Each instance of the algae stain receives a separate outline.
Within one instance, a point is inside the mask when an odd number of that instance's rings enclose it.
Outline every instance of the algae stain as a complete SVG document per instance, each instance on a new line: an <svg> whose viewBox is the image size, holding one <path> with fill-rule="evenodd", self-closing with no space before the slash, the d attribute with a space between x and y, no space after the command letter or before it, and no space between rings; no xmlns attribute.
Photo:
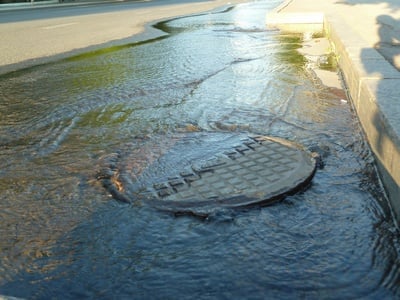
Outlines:
<svg viewBox="0 0 400 300"><path fill-rule="evenodd" d="M134 109L130 108L126 108L123 104L119 104L111 106L103 107L102 109L94 110L88 112L82 116L78 124L83 127L101 127L107 125L111 125L122 124L127 121L132 114Z"/></svg>
<svg viewBox="0 0 400 300"><path fill-rule="evenodd" d="M332 71L336 71L338 67L338 63L337 62L338 60L336 55L332 52L320 57L320 58L318 61L318 67L323 70Z"/></svg>
<svg viewBox="0 0 400 300"><path fill-rule="evenodd" d="M296 50L302 48L303 34L298 34L292 33L294 34L281 34L276 36L278 41L281 46L280 50L277 52L276 56L279 61L301 68L305 66L307 62L306 58Z"/></svg>

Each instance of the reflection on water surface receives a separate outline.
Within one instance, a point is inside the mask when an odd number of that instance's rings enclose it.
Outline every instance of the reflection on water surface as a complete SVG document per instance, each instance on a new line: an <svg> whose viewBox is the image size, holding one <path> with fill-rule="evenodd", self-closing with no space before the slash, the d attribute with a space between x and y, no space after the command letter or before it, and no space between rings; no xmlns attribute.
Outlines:
<svg viewBox="0 0 400 300"><path fill-rule="evenodd" d="M345 92L322 86L307 68L305 58L296 52L302 38L265 30L266 11L278 5L281 1L260 1L236 6L226 11L181 18L159 24L170 36L166 38L67 60L6 75L0 78L0 215L1 225L0 294L36 299L47 299L61 295L65 298L171 298L266 298L283 299L303 297L309 299L340 298L389 299L398 294L398 233L385 209L385 198L376 178L373 160L365 144L356 119L350 107L341 100ZM204 221L189 217L178 218L138 203L129 205L114 201L96 180L101 158L114 153L129 153L129 160L139 173L158 158L165 150L163 144L151 142L157 137L187 131L248 132L279 137L300 143L321 154L323 165L317 172L310 188L273 206L248 210L218 210Z"/></svg>

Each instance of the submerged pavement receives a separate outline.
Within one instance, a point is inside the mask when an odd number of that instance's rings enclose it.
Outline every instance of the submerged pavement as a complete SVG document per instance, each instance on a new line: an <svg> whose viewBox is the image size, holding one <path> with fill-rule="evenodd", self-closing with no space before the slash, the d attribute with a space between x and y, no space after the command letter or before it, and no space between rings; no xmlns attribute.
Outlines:
<svg viewBox="0 0 400 300"><path fill-rule="evenodd" d="M400 221L400 112L398 87L400 83L400 3L396 0L286 0L274 13L267 16L267 23L271 26L277 26L284 30L297 31L323 31L332 43L332 49L337 55L339 64L349 92L370 146L376 157L380 173L389 196L394 214ZM210 10L215 8L242 2L242 0L188 1L170 0L155 0L112 3L113 9L95 13L90 13L91 7L101 7L97 5L86 6L83 12L73 11L74 5L85 6L83 2L75 3L41 5L41 11L48 10L48 17L11 21L10 14L15 13L6 6L0 7L0 38L7 43L0 43L0 74L78 54L112 45L118 45L162 35L154 29L147 31L145 36L137 36L146 29L146 24L158 20ZM70 10L63 15L54 16L56 6L58 11L62 9ZM7 13L7 22L3 18Z"/></svg>
<svg viewBox="0 0 400 300"><path fill-rule="evenodd" d="M371 148L375 155L383 183L387 191L394 216L400 221L400 95L398 91L400 84L400 2L396 0L326 0L322 1L306 0L287 0L271 14L267 18L267 25L290 31L305 31L322 32L330 39L332 49L337 56L339 65L354 106Z"/></svg>

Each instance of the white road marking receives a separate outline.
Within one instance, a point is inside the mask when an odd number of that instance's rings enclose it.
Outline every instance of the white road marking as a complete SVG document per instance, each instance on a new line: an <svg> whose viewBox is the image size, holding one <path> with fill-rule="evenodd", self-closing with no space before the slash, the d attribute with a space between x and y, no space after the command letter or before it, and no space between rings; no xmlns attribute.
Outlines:
<svg viewBox="0 0 400 300"><path fill-rule="evenodd" d="M74 22L70 23L65 23L59 24L43 27L41 28L47 30L59 28L64 27L71 26L79 23L77 22Z"/></svg>

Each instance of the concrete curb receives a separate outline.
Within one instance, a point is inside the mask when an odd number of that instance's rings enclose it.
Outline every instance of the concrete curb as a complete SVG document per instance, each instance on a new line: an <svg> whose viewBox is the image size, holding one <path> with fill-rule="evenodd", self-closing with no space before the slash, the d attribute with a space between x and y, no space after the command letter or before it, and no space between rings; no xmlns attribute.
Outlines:
<svg viewBox="0 0 400 300"><path fill-rule="evenodd" d="M268 20L268 26L276 26L285 31L294 32L323 32L324 16L323 12L298 13L292 12L294 13L274 13L269 15Z"/></svg>
<svg viewBox="0 0 400 300"><path fill-rule="evenodd" d="M305 13L300 17L301 13L282 13L280 7L267 16L267 25L286 31L303 32L322 32L327 36L338 59L338 64L341 71L353 104L371 149L375 156L382 181L388 196L392 212L397 222L400 223L400 118L400 107L398 103L398 88L400 84L400 74L377 50L373 48L358 34L338 16L323 14L322 21L318 23L314 13ZM285 7L291 2L285 2ZM297 30L291 30L298 25Z"/></svg>

